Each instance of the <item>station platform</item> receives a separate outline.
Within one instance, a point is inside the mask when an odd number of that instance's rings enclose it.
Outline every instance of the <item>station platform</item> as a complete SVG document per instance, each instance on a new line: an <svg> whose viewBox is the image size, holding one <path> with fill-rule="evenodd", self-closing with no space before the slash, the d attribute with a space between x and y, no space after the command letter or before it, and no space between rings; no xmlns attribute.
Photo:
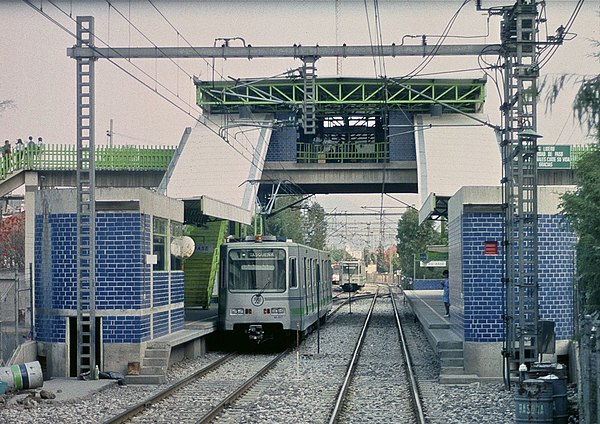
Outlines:
<svg viewBox="0 0 600 424"><path fill-rule="evenodd" d="M404 299L410 306L423 329L432 347L440 359L441 368L440 373L440 383L447 384L467 384L482 381L480 377L474 374L466 374L464 366L464 336L462 316L453 308L449 318L444 317L445 309L442 298L443 290L403 290Z"/></svg>

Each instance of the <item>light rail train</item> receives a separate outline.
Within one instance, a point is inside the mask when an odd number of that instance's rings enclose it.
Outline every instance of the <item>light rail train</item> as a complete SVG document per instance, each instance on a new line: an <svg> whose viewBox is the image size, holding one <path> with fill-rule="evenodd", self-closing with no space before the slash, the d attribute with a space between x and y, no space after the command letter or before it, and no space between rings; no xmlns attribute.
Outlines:
<svg viewBox="0 0 600 424"><path fill-rule="evenodd" d="M364 262L361 260L343 260L340 265L340 278L339 283L343 290L347 292L354 292L364 287L366 280L366 270Z"/></svg>
<svg viewBox="0 0 600 424"><path fill-rule="evenodd" d="M221 246L220 257L219 312L219 329L226 336L230 336L237 340L244 339L254 341L259 343L270 339L286 338L293 340L297 332L304 336L316 326L318 318L323 322L332 305L331 278L331 263L329 253L289 241L269 240L266 235L261 241L229 241Z"/></svg>

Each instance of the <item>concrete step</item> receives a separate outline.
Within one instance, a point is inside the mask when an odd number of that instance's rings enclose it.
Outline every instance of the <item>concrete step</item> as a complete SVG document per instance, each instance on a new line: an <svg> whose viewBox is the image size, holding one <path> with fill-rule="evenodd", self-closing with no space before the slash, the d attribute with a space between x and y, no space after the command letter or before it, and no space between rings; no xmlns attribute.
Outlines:
<svg viewBox="0 0 600 424"><path fill-rule="evenodd" d="M437 350L438 352L444 350L462 350L463 348L463 343L462 341L442 340L438 340L436 346L437 346Z"/></svg>
<svg viewBox="0 0 600 424"><path fill-rule="evenodd" d="M462 358L464 357L464 353L463 349L442 349L444 350L439 350L439 354L438 352L440 358Z"/></svg>
<svg viewBox="0 0 600 424"><path fill-rule="evenodd" d="M461 358L440 358L441 365L442 369L446 367L464 367L464 358L460 357Z"/></svg>
<svg viewBox="0 0 600 424"><path fill-rule="evenodd" d="M144 357L147 358L168 358L170 354L170 350L161 348L162 349L153 349L149 348L145 350Z"/></svg>
<svg viewBox="0 0 600 424"><path fill-rule="evenodd" d="M140 375L164 375L166 372L166 368L168 367L160 366L142 366L140 370Z"/></svg>
<svg viewBox="0 0 600 424"><path fill-rule="evenodd" d="M169 358L167 357L147 357L147 356L143 358L142 368L147 367L164 367L168 365Z"/></svg>
<svg viewBox="0 0 600 424"><path fill-rule="evenodd" d="M465 373L464 367L442 367L440 373L442 375L464 375Z"/></svg>
<svg viewBox="0 0 600 424"><path fill-rule="evenodd" d="M125 380L126 384L163 384L167 381L165 375L126 375Z"/></svg>
<svg viewBox="0 0 600 424"><path fill-rule="evenodd" d="M449 323L440 321L438 322L432 322L428 324L428 328L433 330L434 329L449 329L450 327Z"/></svg>
<svg viewBox="0 0 600 424"><path fill-rule="evenodd" d="M473 374L452 375L446 374L441 374L439 380L439 384L468 384L480 381L479 377L477 375Z"/></svg>
<svg viewBox="0 0 600 424"><path fill-rule="evenodd" d="M152 344L149 344L146 349L147 350L151 349L152 350L156 349L157 350L166 349L170 349L170 347L167 343L161 342L152 342Z"/></svg>

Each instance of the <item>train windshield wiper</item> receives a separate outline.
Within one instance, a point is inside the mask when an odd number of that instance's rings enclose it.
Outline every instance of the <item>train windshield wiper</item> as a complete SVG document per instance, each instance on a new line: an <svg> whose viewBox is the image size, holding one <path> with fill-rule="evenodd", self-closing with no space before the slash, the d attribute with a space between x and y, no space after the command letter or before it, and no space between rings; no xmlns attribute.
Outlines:
<svg viewBox="0 0 600 424"><path fill-rule="evenodd" d="M257 296L261 296L264 292L272 283L272 282L269 278L266 283L260 290L257 294Z"/></svg>

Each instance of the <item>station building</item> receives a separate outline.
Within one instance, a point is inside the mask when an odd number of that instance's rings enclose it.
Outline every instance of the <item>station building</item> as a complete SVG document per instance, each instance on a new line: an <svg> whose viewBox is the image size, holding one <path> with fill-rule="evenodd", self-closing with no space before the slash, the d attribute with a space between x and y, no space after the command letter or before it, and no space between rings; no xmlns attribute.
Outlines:
<svg viewBox="0 0 600 424"><path fill-rule="evenodd" d="M129 361L139 361L148 342L182 329L184 324L184 277L180 262L170 255L170 240L182 234L183 202L165 197L142 188L96 189L96 321L97 325L96 356L101 369L125 371ZM76 376L77 371L77 280L77 218L75 189L44 189L36 192L34 256L35 260L35 324L38 356L50 376Z"/></svg>

